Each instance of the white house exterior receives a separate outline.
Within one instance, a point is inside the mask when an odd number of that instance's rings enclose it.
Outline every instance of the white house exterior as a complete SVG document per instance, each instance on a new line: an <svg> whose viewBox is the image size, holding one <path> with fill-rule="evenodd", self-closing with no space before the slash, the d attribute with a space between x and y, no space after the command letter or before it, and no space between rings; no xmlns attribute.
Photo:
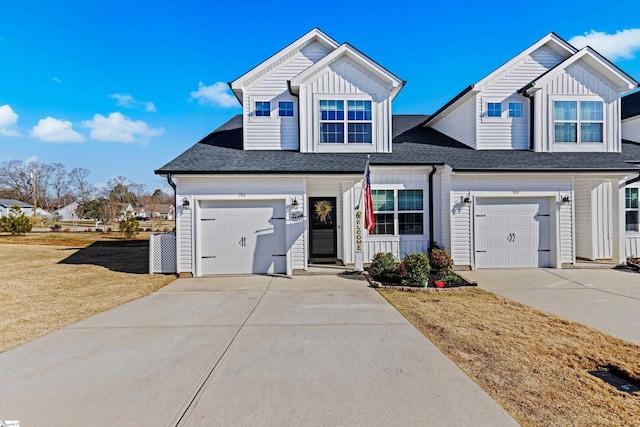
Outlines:
<svg viewBox="0 0 640 427"><path fill-rule="evenodd" d="M79 219L77 213L78 203L79 202L75 201L61 208L54 211L54 215L56 215L58 220L63 221L75 221Z"/></svg>
<svg viewBox="0 0 640 427"><path fill-rule="evenodd" d="M640 166L640 92L634 92L633 94L627 95L622 98L622 124L623 152L627 161ZM636 175L629 175L625 191L626 243L626 252L629 257L640 257L640 206L638 200L640 192L640 178Z"/></svg>
<svg viewBox="0 0 640 427"><path fill-rule="evenodd" d="M21 211L24 215L29 217L33 216L33 205L13 199L0 199L0 218L4 216L8 216L10 212L11 206L19 206ZM42 208L38 207L36 210L36 216L43 218L51 219L53 216L51 213Z"/></svg>
<svg viewBox="0 0 640 427"><path fill-rule="evenodd" d="M311 261L354 263L360 252L367 263L376 252L389 251L399 257L437 245L451 252L457 268L554 267L573 265L578 258L605 259L618 263L625 259L625 185L640 169L624 159L622 139L620 96L639 84L589 47L577 50L552 32L456 97L432 115L392 115L392 102L405 82L348 44L340 44L315 28L229 85L243 106L243 115L236 116L172 161L156 171L176 186L177 272L195 275L257 273L286 273L306 269ZM362 173L369 155L376 225L372 233L361 229L356 214L361 203Z"/></svg>

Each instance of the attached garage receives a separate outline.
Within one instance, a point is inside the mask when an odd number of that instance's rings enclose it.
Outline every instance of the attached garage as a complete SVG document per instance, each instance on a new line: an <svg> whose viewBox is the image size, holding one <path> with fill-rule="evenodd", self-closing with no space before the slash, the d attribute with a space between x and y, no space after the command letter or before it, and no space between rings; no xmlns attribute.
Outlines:
<svg viewBox="0 0 640 427"><path fill-rule="evenodd" d="M197 257L199 264L199 275L226 274L263 274L286 273L286 245L285 206L283 200L252 200L250 201L200 201L200 216L196 223L199 228L199 253Z"/></svg>
<svg viewBox="0 0 640 427"><path fill-rule="evenodd" d="M506 198L476 198L474 213L475 256L476 268L551 267L551 247L550 198Z"/></svg>

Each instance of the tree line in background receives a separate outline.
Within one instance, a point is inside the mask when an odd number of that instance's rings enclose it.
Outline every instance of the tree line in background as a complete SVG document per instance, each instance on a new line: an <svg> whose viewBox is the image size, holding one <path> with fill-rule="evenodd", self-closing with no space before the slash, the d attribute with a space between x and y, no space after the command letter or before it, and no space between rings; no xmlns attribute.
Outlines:
<svg viewBox="0 0 640 427"><path fill-rule="evenodd" d="M56 209L63 207L75 201L79 203L79 216L104 221L113 220L121 214L121 204L129 204L133 207L151 206L162 204L173 204L173 196L165 193L160 188L151 193L146 192L144 185L135 183L122 176L110 179L105 186L100 188L93 185L89 180L90 170L82 167L76 167L68 171L63 163L45 163L36 161L26 162L18 160L11 160L0 164L0 199L15 199L32 205L34 201L34 178L35 180L35 197L37 206L51 212Z"/></svg>

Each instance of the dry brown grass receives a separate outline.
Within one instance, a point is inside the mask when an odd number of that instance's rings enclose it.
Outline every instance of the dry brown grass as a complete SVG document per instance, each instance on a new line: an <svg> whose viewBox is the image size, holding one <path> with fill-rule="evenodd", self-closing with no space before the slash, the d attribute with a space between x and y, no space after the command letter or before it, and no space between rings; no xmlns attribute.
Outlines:
<svg viewBox="0 0 640 427"><path fill-rule="evenodd" d="M640 381L640 346L617 339L591 328L559 318L478 289L469 289L439 292L406 292L381 288L380 293L523 426L607 426L640 425L640 393L630 394L620 391L586 372L611 365L616 366L633 380Z"/></svg>
<svg viewBox="0 0 640 427"><path fill-rule="evenodd" d="M173 280L174 276L148 275L148 242L143 240L133 241L103 239L95 233L35 233L27 236L20 236L14 239L0 237L0 262L3 272L0 278L0 304L2 311L0 318L0 352L89 316L151 293ZM62 240L55 238L54 234L63 235ZM5 244L12 240L23 244Z"/></svg>

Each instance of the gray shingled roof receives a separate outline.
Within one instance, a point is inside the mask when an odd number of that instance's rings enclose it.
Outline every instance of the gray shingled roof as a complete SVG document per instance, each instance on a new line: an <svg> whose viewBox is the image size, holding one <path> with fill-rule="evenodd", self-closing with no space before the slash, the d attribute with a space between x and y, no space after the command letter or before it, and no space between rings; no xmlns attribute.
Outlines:
<svg viewBox="0 0 640 427"><path fill-rule="evenodd" d="M371 165L385 165L422 166L447 164L457 171L571 172L588 171L630 171L638 168L625 162L627 156L635 156L634 147L621 153L539 153L523 150L475 150L433 129L421 126L429 116L423 115L393 115L393 153L371 153ZM158 174L310 174L362 173L367 153L303 153L295 151L257 150L242 151L242 115L237 115L173 160L154 172Z"/></svg>
<svg viewBox="0 0 640 427"><path fill-rule="evenodd" d="M0 205L4 206L5 207L18 206L22 208L32 208L32 205L29 204L15 199L0 199Z"/></svg>
<svg viewBox="0 0 640 427"><path fill-rule="evenodd" d="M622 110L621 115L622 119L624 119L635 116L640 115L640 90L631 94L621 97L622 103Z"/></svg>

